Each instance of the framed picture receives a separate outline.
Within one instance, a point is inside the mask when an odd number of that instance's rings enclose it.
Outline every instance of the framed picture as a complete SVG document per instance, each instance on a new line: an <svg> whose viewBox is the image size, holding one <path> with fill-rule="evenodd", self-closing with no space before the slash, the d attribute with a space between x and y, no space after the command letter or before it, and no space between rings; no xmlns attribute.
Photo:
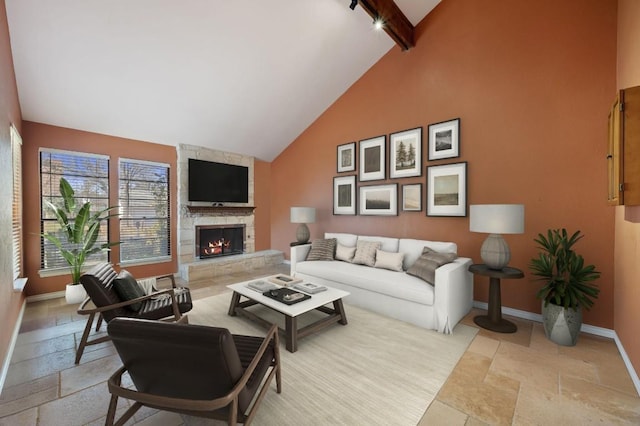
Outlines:
<svg viewBox="0 0 640 426"><path fill-rule="evenodd" d="M422 184L418 183L419 184L408 184L402 185L402 211L422 211Z"/></svg>
<svg viewBox="0 0 640 426"><path fill-rule="evenodd" d="M359 141L359 159L360 163L359 172L359 181L384 180L386 176L385 169L385 157L386 137L385 135L365 140Z"/></svg>
<svg viewBox="0 0 640 426"><path fill-rule="evenodd" d="M379 185L359 186L360 215L397 215L397 207L398 203L397 192L397 184L385 184L383 185Z"/></svg>
<svg viewBox="0 0 640 426"><path fill-rule="evenodd" d="M345 144L337 146L337 171L338 173L351 171L355 171L355 142Z"/></svg>
<svg viewBox="0 0 640 426"><path fill-rule="evenodd" d="M429 131L428 138L428 160L435 160L459 157L460 153L460 118L433 124L428 126Z"/></svg>
<svg viewBox="0 0 640 426"><path fill-rule="evenodd" d="M463 217L467 215L467 196L466 192L467 182L467 161L458 163L427 167L427 216L461 216Z"/></svg>
<svg viewBox="0 0 640 426"><path fill-rule="evenodd" d="M390 160L390 178L401 178L406 177L421 176L422 164L422 127L390 134L390 141L389 152Z"/></svg>
<svg viewBox="0 0 640 426"><path fill-rule="evenodd" d="M355 191L356 185L356 175L348 176L334 177L333 200L333 215L356 215L356 195Z"/></svg>

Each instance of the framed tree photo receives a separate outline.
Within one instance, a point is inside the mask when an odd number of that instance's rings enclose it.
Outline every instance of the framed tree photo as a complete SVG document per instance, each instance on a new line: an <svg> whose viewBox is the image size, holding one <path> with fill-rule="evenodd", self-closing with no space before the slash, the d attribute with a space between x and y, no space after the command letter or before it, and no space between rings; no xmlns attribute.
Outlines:
<svg viewBox="0 0 640 426"><path fill-rule="evenodd" d="M428 160L435 160L459 157L460 153L460 118L429 125L428 140Z"/></svg>
<svg viewBox="0 0 640 426"><path fill-rule="evenodd" d="M355 142L344 144L337 147L337 173L355 171L355 167L356 165L355 161L356 157L355 148Z"/></svg>
<svg viewBox="0 0 640 426"><path fill-rule="evenodd" d="M467 161L458 163L427 167L427 216L461 216L463 217L467 215Z"/></svg>
<svg viewBox="0 0 640 426"><path fill-rule="evenodd" d="M422 211L422 184L418 183L419 184L408 184L402 185L402 211Z"/></svg>
<svg viewBox="0 0 640 426"><path fill-rule="evenodd" d="M390 178L401 178L406 177L421 176L422 162L422 127L417 128L390 134L390 141L389 151L390 161Z"/></svg>
<svg viewBox="0 0 640 426"><path fill-rule="evenodd" d="M397 215L398 198L397 197L397 184L387 184L383 185L379 185L359 186L360 215Z"/></svg>
<svg viewBox="0 0 640 426"><path fill-rule="evenodd" d="M350 176L334 177L333 197L333 215L356 215L356 195L355 191L356 185L356 175Z"/></svg>
<svg viewBox="0 0 640 426"><path fill-rule="evenodd" d="M360 163L359 170L359 180L361 181L384 180L386 176L385 167L385 159L386 137L385 135L363 140L359 142L359 159Z"/></svg>

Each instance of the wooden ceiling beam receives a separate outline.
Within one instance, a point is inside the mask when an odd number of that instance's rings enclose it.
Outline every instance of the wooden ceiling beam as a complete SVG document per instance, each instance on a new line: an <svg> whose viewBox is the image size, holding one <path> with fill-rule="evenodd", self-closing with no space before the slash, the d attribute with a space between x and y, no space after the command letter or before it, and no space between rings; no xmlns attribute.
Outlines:
<svg viewBox="0 0 640 426"><path fill-rule="evenodd" d="M383 22L383 28L388 35L404 50L408 49L415 46L414 35L414 27L408 19L393 0L358 0L358 4L375 20L380 18Z"/></svg>

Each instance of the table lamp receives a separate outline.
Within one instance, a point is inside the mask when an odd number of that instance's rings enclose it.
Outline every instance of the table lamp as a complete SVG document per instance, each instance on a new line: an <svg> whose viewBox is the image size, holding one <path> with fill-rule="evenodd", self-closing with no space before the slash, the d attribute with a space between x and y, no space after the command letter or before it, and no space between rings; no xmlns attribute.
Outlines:
<svg viewBox="0 0 640 426"><path fill-rule="evenodd" d="M524 232L524 205L520 204L483 204L483 205L470 205L470 231L474 232L489 233L481 248L481 256L483 263L491 269L501 270L510 262L511 255L509 247L500 234L520 234Z"/></svg>
<svg viewBox="0 0 640 426"><path fill-rule="evenodd" d="M291 207L290 216L290 223L298 223L299 225L296 232L296 238L298 243L303 244L308 242L310 237L310 232L307 223L315 223L316 210L312 207Z"/></svg>

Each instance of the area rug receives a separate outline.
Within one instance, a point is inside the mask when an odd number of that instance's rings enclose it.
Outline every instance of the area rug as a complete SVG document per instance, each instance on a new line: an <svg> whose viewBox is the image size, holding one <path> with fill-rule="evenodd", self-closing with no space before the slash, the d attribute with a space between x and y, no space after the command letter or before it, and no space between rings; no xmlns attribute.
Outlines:
<svg viewBox="0 0 640 426"><path fill-rule="evenodd" d="M346 326L336 324L298 341L298 351L292 354L286 350L281 338L282 374L282 394L275 393L275 380L259 408L253 424L270 426L295 425L416 425L440 389L477 332L475 328L458 323L451 335L445 335L377 314L345 303L348 322ZM231 292L195 301L193 310L188 314L190 323L226 327L234 334L263 335L267 329L242 316L231 317L227 314L231 296ZM254 306L255 312L275 322L284 323L282 316L265 307ZM307 317L321 314L309 313ZM304 317L298 320L304 325Z"/></svg>

